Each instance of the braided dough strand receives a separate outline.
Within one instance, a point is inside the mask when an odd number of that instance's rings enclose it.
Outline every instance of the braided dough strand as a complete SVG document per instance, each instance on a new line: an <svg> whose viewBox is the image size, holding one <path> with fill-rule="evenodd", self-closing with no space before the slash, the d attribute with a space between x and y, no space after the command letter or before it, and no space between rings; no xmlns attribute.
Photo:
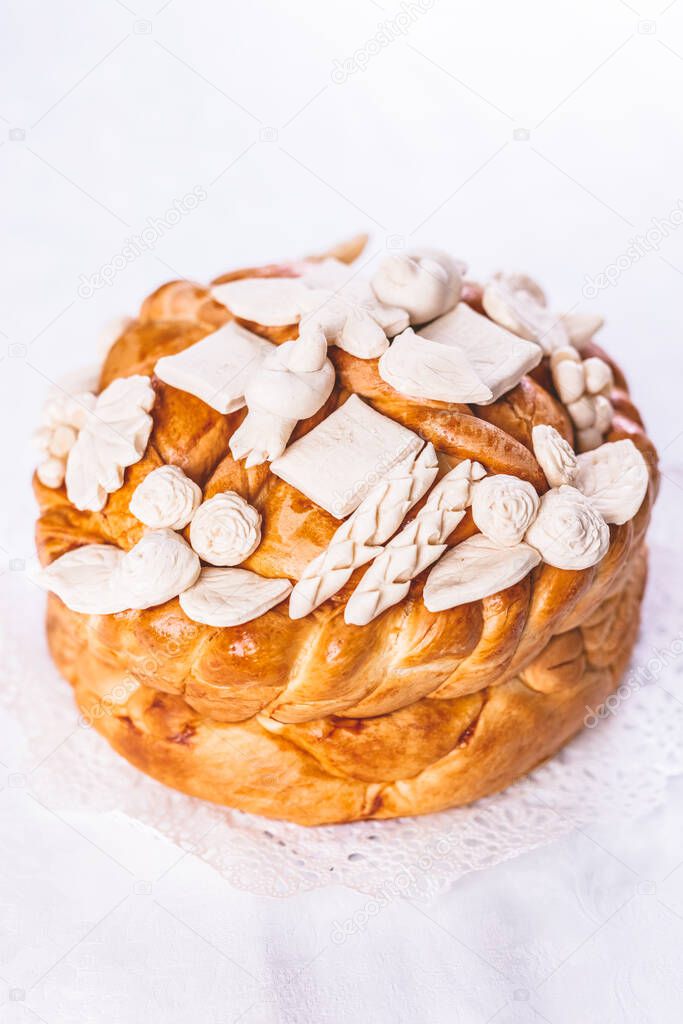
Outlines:
<svg viewBox="0 0 683 1024"><path fill-rule="evenodd" d="M446 540L464 517L466 508L470 501L471 483L485 475L485 469L478 463L466 459L445 476L431 493L424 507L412 522L397 535L378 556L353 593L346 607L345 620L349 624L366 625L385 610L403 599L409 591L411 581L443 554L447 547Z"/></svg>
<svg viewBox="0 0 683 1024"><path fill-rule="evenodd" d="M398 529L406 514L423 496L431 485L438 471L438 463L434 446L429 442L418 457L413 453L374 488L352 515L339 527L326 550L309 563L290 596L290 616L295 619L304 617L337 592L346 584L355 569L365 564L377 555L381 545Z"/></svg>

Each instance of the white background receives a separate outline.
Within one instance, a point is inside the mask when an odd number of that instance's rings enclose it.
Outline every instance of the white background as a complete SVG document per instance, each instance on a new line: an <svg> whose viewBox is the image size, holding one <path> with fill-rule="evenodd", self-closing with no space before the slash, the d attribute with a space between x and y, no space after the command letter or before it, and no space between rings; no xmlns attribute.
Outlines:
<svg viewBox="0 0 683 1024"><path fill-rule="evenodd" d="M403 4L368 0L226 3L219 0L59 0L4 0L0 34L0 181L3 263L0 278L0 412L4 442L0 586L10 600L32 558L29 436L50 380L97 358L99 331L109 318L134 311L149 290L176 275L204 280L235 266L310 253L363 229L372 233L369 257L411 242L444 245L482 276L499 267L529 270L546 285L557 308L587 307L607 314L604 342L623 363L661 451L672 501L683 483L681 313L683 230L665 224L683 200L683 1L596 0ZM545 849L465 879L432 906L396 900L342 945L333 941L334 923L367 906L367 898L335 887L282 901L240 893L195 859L127 822L64 820L36 803L16 776L21 750L0 750L0 1019L7 1022L204 1023L387 1021L667 1023L681 1018L683 931L683 786L672 783L669 804L643 821L587 829ZM125 243L155 224L150 250L121 267ZM194 211L165 227L175 203L198 187L206 194ZM631 240L651 230L659 222L645 255L628 256ZM680 544L659 518L653 537L662 544ZM43 644L40 611L36 604L35 643Z"/></svg>

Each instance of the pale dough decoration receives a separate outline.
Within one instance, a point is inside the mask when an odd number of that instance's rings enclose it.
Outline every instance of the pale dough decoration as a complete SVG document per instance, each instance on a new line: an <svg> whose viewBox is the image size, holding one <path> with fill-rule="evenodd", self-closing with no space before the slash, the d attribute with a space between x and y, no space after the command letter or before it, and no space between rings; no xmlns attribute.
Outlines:
<svg viewBox="0 0 683 1024"><path fill-rule="evenodd" d="M528 482L511 475L500 474L487 477L479 482L473 487L472 498L472 517L479 530L497 544L504 547L513 547L521 543L527 530L536 517L539 507L539 497L534 487Z"/></svg>
<svg viewBox="0 0 683 1024"><path fill-rule="evenodd" d="M131 609L143 609L165 603L196 582L201 567L198 557L180 535L167 529L149 531L127 554L112 545L85 545L61 556L36 576L36 583L55 593L71 610L87 614L111 614Z"/></svg>
<svg viewBox="0 0 683 1024"><path fill-rule="evenodd" d="M538 516L527 532L525 540L538 551L546 563L557 568L571 570L586 569L598 563L606 555L610 541L610 531L606 522L591 500L574 487L563 484L559 489L551 489L542 497Z"/></svg>
<svg viewBox="0 0 683 1024"><path fill-rule="evenodd" d="M603 324L592 314L553 315L538 284L522 274L496 274L483 291L484 317L460 300L465 266L441 251L420 250L387 258L369 283L334 258L307 265L301 278L246 278L213 287L214 297L242 319L270 326L299 324L299 338L276 346L232 321L178 354L158 360L155 371L163 382L191 393L225 415L247 406L248 414L229 442L233 456L251 466L270 460L272 471L342 522L326 550L308 565L296 586L235 568L257 549L261 539L261 514L234 491L221 492L202 504L202 491L178 466L163 466L149 473L131 496L130 511L150 529L128 554L108 545L87 545L63 556L40 574L40 582L76 610L95 615L151 607L179 595L189 617L217 626L249 621L291 595L290 618L302 618L340 590L359 566L372 562L347 604L345 621L361 626L405 597L414 578L436 562L425 587L425 603L431 611L482 598L516 583L541 560L562 569L582 569L597 564L609 548L609 523L622 524L637 514L650 480L644 458L632 442L600 443L611 425L613 376L609 364L597 357L582 358L580 350ZM488 405L514 386L549 353L554 384L576 427L581 456L548 424L533 427L534 453L552 489L541 499L529 482L503 474L487 477L483 467L467 459L436 484L418 516L400 530L408 511L427 494L439 471L436 450L411 430L377 412L355 395L287 450L295 424L318 413L334 389L334 369L326 354L331 343L363 358L379 358L379 375L397 391L424 400ZM154 393L148 376L117 379L100 394L57 395L48 403L37 441L44 455L37 477L48 486L57 487L66 479L68 497L77 508L98 511L123 481L124 469L142 458L151 433ZM447 541L470 506L479 534L448 552ZM178 533L190 523L191 548ZM201 569L199 558L218 568ZM425 325L417 334L408 324Z"/></svg>
<svg viewBox="0 0 683 1024"><path fill-rule="evenodd" d="M567 345L569 340L565 324L547 307L545 295L539 285L526 275L517 273L496 273L484 289L482 302L487 315L497 323L523 338L536 342L547 355L557 348Z"/></svg>
<svg viewBox="0 0 683 1024"><path fill-rule="evenodd" d="M55 489L61 486L65 479L67 457L76 440L89 412L94 408L96 401L95 395L89 392L79 392L73 396L61 390L56 390L43 406L43 423L33 436L34 444L41 453L42 458L36 470L38 478L43 485Z"/></svg>
<svg viewBox="0 0 683 1024"><path fill-rule="evenodd" d="M103 615L117 613L129 607L127 594L116 584L116 571L124 557L124 552L112 545L102 544L89 544L68 552L34 575L33 579L40 587L57 595L69 609L83 614Z"/></svg>
<svg viewBox="0 0 683 1024"><path fill-rule="evenodd" d="M214 566L235 566L247 559L259 546L261 538L261 514L236 492L226 491L218 494L201 504L195 513L190 526L190 541L193 548L202 559Z"/></svg>
<svg viewBox="0 0 683 1024"><path fill-rule="evenodd" d="M56 457L48 456L37 466L36 473L38 478L43 485L53 489L60 488L64 481L66 467L65 460Z"/></svg>
<svg viewBox="0 0 683 1024"><path fill-rule="evenodd" d="M228 627L240 625L259 617L284 600L291 592L291 582L286 579L267 579L247 570L232 568L203 568L196 583L180 595L179 602L184 613L193 621L215 627Z"/></svg>
<svg viewBox="0 0 683 1024"><path fill-rule="evenodd" d="M284 326L298 323L302 313L306 312L311 298L303 277L259 277L257 278L243 278L212 286L212 296L218 302L226 306L235 317L266 326Z"/></svg>
<svg viewBox="0 0 683 1024"><path fill-rule="evenodd" d="M166 465L151 471L134 491L129 506L131 513L145 525L152 528L169 528L180 531L189 523L202 500L202 490L196 483L187 477L181 468L171 465Z"/></svg>
<svg viewBox="0 0 683 1024"><path fill-rule="evenodd" d="M283 452L298 421L314 415L324 404L334 388L335 370L327 356L327 345L322 329L312 328L307 330L296 340L283 343L264 358L246 384L244 396L249 411L247 416L230 440L230 450L235 460L245 459L247 468L278 458Z"/></svg>
<svg viewBox="0 0 683 1024"><path fill-rule="evenodd" d="M296 619L304 617L337 592L346 584L355 569L367 563L379 553L381 545L387 541L400 526L407 513L425 494L433 482L438 472L438 460L433 445L429 442L418 456L414 452L396 467L369 494L350 517L338 528L326 549L306 566L301 578L292 591L289 608L290 617Z"/></svg>
<svg viewBox="0 0 683 1024"><path fill-rule="evenodd" d="M590 357L583 362L586 390L590 395L598 395L612 388L614 384L613 374L610 365L598 357Z"/></svg>
<svg viewBox="0 0 683 1024"><path fill-rule="evenodd" d="M72 427L64 424L53 431L49 446L50 454L55 457L65 459L77 439L77 431Z"/></svg>
<svg viewBox="0 0 683 1024"><path fill-rule="evenodd" d="M398 392L412 397L456 403L487 403L492 401L493 396L491 391L475 372L465 352L456 346L443 344L417 335L410 327L397 337L379 360L378 369L380 376Z"/></svg>
<svg viewBox="0 0 683 1024"><path fill-rule="evenodd" d="M578 448L583 452L597 448L611 428L614 411L610 398L614 382L611 366L599 357L590 357L584 360L578 350L573 345L566 345L553 352L550 361L553 382L561 400L565 405L577 431Z"/></svg>
<svg viewBox="0 0 683 1024"><path fill-rule="evenodd" d="M271 464L272 472L338 519L343 519L356 509L376 484L387 476L396 465L423 447L423 441L416 433L373 409L354 394L347 401L307 434L289 446L283 455Z"/></svg>
<svg viewBox="0 0 683 1024"><path fill-rule="evenodd" d="M586 383L583 363L579 352L571 347L564 347L557 352L551 362L554 383L561 401L566 405L576 402L584 395L586 388Z"/></svg>
<svg viewBox="0 0 683 1024"><path fill-rule="evenodd" d="M191 394L200 399L220 413L225 414L238 410L246 404L244 395L248 383L265 357L275 350L275 346L270 342L247 330L231 320L219 329L175 355L162 357L155 365L155 375L168 385Z"/></svg>
<svg viewBox="0 0 683 1024"><path fill-rule="evenodd" d="M418 332L419 337L459 349L467 356L470 365L477 376L490 391L493 397L479 404L488 404L516 386L524 375L540 363L543 353L537 344L519 337L473 310L464 302L460 302L452 311L435 320Z"/></svg>
<svg viewBox="0 0 683 1024"><path fill-rule="evenodd" d="M551 487L559 487L564 484L571 485L575 484L578 468L577 458L573 449L553 426L538 423L532 430L532 439L535 456Z"/></svg>
<svg viewBox="0 0 683 1024"><path fill-rule="evenodd" d="M424 324L450 311L459 302L466 265L440 250L421 249L406 253L393 255L385 259L371 279L371 287L379 300L388 305L406 309L412 325Z"/></svg>
<svg viewBox="0 0 683 1024"><path fill-rule="evenodd" d="M597 314L587 313L570 313L562 315L561 320L567 332L569 343L581 351L585 346L602 327L605 321L603 317Z"/></svg>
<svg viewBox="0 0 683 1024"><path fill-rule="evenodd" d="M502 547L482 534L477 534L452 549L438 562L429 575L424 590L424 603L429 611L436 612L452 608L488 597L512 586L524 578L542 560L539 552L527 544L522 543L514 547Z"/></svg>
<svg viewBox="0 0 683 1024"><path fill-rule="evenodd" d="M324 332L329 344L334 344L358 358L377 358L388 348L388 340L407 328L409 324L408 314L404 309L379 302L368 281L358 275L358 271L335 259L325 259L310 266L304 276L308 286L316 290L316 297L306 315L302 319L302 325L319 326Z"/></svg>
<svg viewBox="0 0 683 1024"><path fill-rule="evenodd" d="M140 610L162 604L179 595L197 580L201 567L198 556L179 534L169 529L147 531L138 543L117 563L112 574L111 585L115 593L122 595L126 601L125 608Z"/></svg>
<svg viewBox="0 0 683 1024"><path fill-rule="evenodd" d="M153 421L149 413L154 403L155 396L148 376L135 375L113 381L97 398L92 411L87 412L77 440L69 452L66 467L66 484L68 498L78 510L100 511L106 503L108 494L122 487L125 468L139 461L145 453Z"/></svg>
<svg viewBox="0 0 683 1024"><path fill-rule="evenodd" d="M431 492L424 507L411 522L392 539L368 569L351 596L345 610L345 622L356 625L366 625L385 610L402 600L409 591L411 580L440 558L447 549L446 541L461 521L470 502L473 483L483 478L486 470L478 463L465 460L444 476Z"/></svg>
<svg viewBox="0 0 683 1024"><path fill-rule="evenodd" d="M647 465L643 455L630 439L600 445L598 449L578 456L578 472L576 486L590 501L592 505L602 516L607 523L621 525L634 517L640 508L647 492L649 477Z"/></svg>
<svg viewBox="0 0 683 1024"><path fill-rule="evenodd" d="M310 328L321 327L329 344L334 344L360 358L377 358L388 346L388 339L409 326L409 318L405 310L386 305L378 300L367 281L358 278L357 273L336 259L331 258L310 265L302 276L289 278L245 278L213 286L212 296L239 318L267 326L286 326L304 321Z"/></svg>

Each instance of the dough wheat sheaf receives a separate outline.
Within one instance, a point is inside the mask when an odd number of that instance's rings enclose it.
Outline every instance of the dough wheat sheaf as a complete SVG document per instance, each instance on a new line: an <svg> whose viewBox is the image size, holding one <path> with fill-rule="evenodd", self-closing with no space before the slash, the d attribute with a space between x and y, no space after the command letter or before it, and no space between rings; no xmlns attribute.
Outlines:
<svg viewBox="0 0 683 1024"><path fill-rule="evenodd" d="M154 292L111 340L98 382L48 403L37 439L42 458L35 479L40 585L49 591L47 627L51 652L84 714L123 756L154 777L195 797L307 825L427 813L470 802L507 786L560 748L618 685L636 636L646 572L645 536L658 482L657 458L617 365L593 342L601 317L554 311L537 282L522 273L496 274L484 287L466 278L462 261L432 249L391 256L365 275L339 258L360 253L356 241L331 256L229 273L207 287L174 280Z"/></svg>

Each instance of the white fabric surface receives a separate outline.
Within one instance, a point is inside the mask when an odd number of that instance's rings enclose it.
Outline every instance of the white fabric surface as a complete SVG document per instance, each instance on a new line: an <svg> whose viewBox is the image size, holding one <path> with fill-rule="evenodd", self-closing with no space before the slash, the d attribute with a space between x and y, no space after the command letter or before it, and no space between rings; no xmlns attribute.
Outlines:
<svg viewBox="0 0 683 1024"><path fill-rule="evenodd" d="M32 560L29 435L50 381L97 358L97 337L106 319L132 311L150 288L177 274L203 279L234 266L313 251L358 230L372 230L371 256L413 242L448 246L482 276L499 266L529 270L543 281L557 306L600 310L609 317L603 340L622 360L663 456L666 488L653 529L654 569L638 663L654 648L667 649L681 628L679 514L683 469L680 321L683 233L674 222L680 190L683 3L561 3L416 4L264 2L231 9L215 0L22 2L9 0L1 34L0 173L3 186L3 264L0 279L0 412L6 455L0 535L4 683L26 687L3 720L0 772L0 1014L2 1021L183 1022L192 1015L209 1022L430 1021L668 1022L679 1019L683 930L682 783L674 778L665 795L663 757L636 773L622 741L632 719L639 758L646 734L636 701L661 706L667 736L680 714L678 658L601 728L579 740L589 760L604 748L586 808L599 804L607 778L625 797L598 821L559 822L557 842L473 874L430 900L442 872L429 864L406 897L377 890L374 859L349 861L341 876L376 895L332 885L278 900L247 889L290 891L297 848L289 838L231 884L196 856L114 810L55 810L49 802L69 765L86 769L96 737L78 728L67 691L46 668L44 695L28 669L44 656L39 604L24 575ZM578 743L546 776L585 767ZM631 241L655 226L665 235L643 256ZM37 738L13 723L29 699ZM397 37L385 46L375 40L379 25ZM638 807L628 800L637 778ZM509 836L521 828L512 814Z"/></svg>

